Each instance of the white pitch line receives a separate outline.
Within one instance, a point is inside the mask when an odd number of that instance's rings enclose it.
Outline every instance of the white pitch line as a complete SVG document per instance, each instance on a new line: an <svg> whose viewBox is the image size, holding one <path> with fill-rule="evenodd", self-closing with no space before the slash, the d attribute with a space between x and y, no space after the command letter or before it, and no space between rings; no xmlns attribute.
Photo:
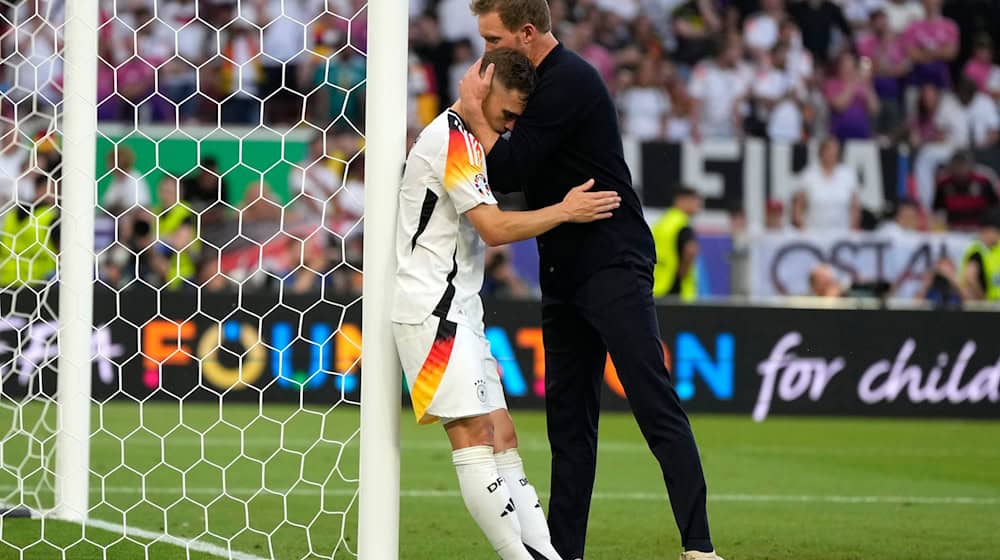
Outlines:
<svg viewBox="0 0 1000 560"><path fill-rule="evenodd" d="M220 546L193 539L187 539L173 536L162 533L131 527L96 519L91 519L86 522L87 526L111 532L138 538L175 545L189 551L194 551L232 560L269 560L269 559L251 554L228 549Z"/></svg>
<svg viewBox="0 0 1000 560"><path fill-rule="evenodd" d="M726 502L818 503L851 504L902 504L907 503L929 505L1000 505L1000 497L944 496L903 496L879 495L859 496L837 495L797 495L730 493L708 494L709 501ZM593 499L605 501L661 501L666 499L666 492L602 492L593 493ZM321 494L329 496L354 496L356 489L336 488L325 490L311 487L297 489L291 492L264 489L264 496L317 496ZM400 491L400 496L406 498L458 498L462 495L456 490L409 489ZM145 487L145 495L177 495L183 492L179 488ZM140 494L142 489L132 487L111 486L103 488L105 494ZM218 495L221 488L188 487L183 493L189 495ZM253 495L260 492L262 488L229 488L226 495ZM102 488L92 489L92 493L101 494ZM542 497L547 496L547 492L538 492Z"/></svg>

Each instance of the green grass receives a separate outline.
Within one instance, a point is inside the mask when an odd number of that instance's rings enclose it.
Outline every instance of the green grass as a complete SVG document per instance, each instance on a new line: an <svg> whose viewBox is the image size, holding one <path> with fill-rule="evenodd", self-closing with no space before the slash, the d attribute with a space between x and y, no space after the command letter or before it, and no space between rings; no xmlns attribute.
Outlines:
<svg viewBox="0 0 1000 560"><path fill-rule="evenodd" d="M1000 422L775 418L758 425L743 417L697 416L693 419L709 483L711 518L716 545L727 559L996 559L1000 541ZM110 403L93 419L91 517L207 543L268 558L350 558L356 547L352 504L357 472L357 409L303 410L286 406L267 406L262 417L255 406L226 405L221 416L216 405L123 404ZM587 560L674 559L680 547L658 470L629 415L607 413L603 416L598 476L588 538ZM487 543L468 516L459 497L446 440L440 427L416 427L404 410L403 437L401 558L405 560L493 558ZM212 558L174 545L61 522L9 518L0 522L0 558L49 559ZM548 488L548 455L541 413L514 412L528 473L542 493ZM39 467L38 459L22 461L27 440L17 436L3 443L0 496L11 495L16 465L24 476ZM26 478L24 501L37 507L51 506L50 476L39 471ZM25 422L42 413L40 408L26 408ZM4 407L0 424L8 427L11 413ZM878 497L867 501L845 500L840 497ZM953 498L975 498L966 502L947 502Z"/></svg>

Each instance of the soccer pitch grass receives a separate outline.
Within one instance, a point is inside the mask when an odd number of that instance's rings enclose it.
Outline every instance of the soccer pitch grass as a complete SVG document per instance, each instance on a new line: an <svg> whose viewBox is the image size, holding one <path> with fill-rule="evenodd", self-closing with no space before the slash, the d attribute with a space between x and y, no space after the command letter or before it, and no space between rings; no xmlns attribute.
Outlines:
<svg viewBox="0 0 1000 560"><path fill-rule="evenodd" d="M226 405L221 416L217 405L185 404L182 421L177 404L153 403L142 406L114 402L105 405L91 426L104 428L92 439L91 518L140 530L126 539L111 526L82 528L71 523L22 519L0 520L0 558L47 559L215 558L212 554L185 551L181 541L197 540L199 546L231 547L234 558L327 558L346 559L355 548L356 527L351 515L338 515L353 503L357 465L357 409L339 408L332 411L268 405L259 416L258 406ZM939 558L986 559L1000 556L1000 422L800 418L772 418L759 425L744 417L697 415L693 418L709 484L709 508L716 545L728 560L935 559ZM679 545L660 474L630 415L608 412L602 416L599 465L588 538L587 560L676 559ZM465 511L450 462L450 451L441 427L418 427L404 410L400 553L402 560L494 558L491 550ZM541 412L514 412L528 473L542 494L548 489L548 452ZM3 465L18 464L25 440L16 437L4 443ZM1 493L9 495L14 479L10 472L0 472ZM149 544L166 529L175 542ZM51 493L42 486L42 504L51 503ZM9 426L11 410L4 408L2 422ZM39 414L41 409L26 407L25 417ZM27 489L37 487L38 475L28 479Z"/></svg>

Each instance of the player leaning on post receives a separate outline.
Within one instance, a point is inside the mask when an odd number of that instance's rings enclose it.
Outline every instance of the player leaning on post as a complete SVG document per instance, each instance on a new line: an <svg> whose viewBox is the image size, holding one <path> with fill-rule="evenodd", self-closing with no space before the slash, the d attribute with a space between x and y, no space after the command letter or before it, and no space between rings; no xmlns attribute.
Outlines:
<svg viewBox="0 0 1000 560"><path fill-rule="evenodd" d="M409 388L417 421L424 425L440 420L451 442L460 489L467 508L501 558L519 560L560 560L551 544L547 524L534 488L529 484L518 452L514 426L507 410L497 366L484 335L483 307L479 294L484 280L485 244L498 245L534 237L566 222L587 222L610 218L621 199L615 192L591 193L592 180L570 190L561 201L540 210L525 212L501 212L490 189L483 148L465 124L463 112L457 104L439 116L422 131L408 156L401 189L397 230L397 268L392 318L393 332ZM501 132L514 125L536 80L530 60L515 51L502 48L487 55L496 72L478 111L493 132Z"/></svg>
<svg viewBox="0 0 1000 560"><path fill-rule="evenodd" d="M552 34L549 9L545 0L473 0L471 4L487 49L512 48L526 55L536 67L538 84L508 140L500 136L479 107L488 90L490 70L480 75L478 65L465 76L461 88L461 107L466 120L485 148L493 187L500 192L523 190L529 208L540 208L561 200L573 185L588 178L596 179L596 189L621 194L622 208L610 219L588 224L567 224L554 229L538 238L543 296L542 320L546 367L545 389L548 433L553 456L549 524L555 549L567 559L582 558L595 473L600 393L607 352L611 355L641 431L661 467L680 534L684 560L717 560L710 538L706 506L706 486L698 451L688 420L665 368L652 292L655 248L625 162L615 107L599 74L582 58L560 45Z"/></svg>

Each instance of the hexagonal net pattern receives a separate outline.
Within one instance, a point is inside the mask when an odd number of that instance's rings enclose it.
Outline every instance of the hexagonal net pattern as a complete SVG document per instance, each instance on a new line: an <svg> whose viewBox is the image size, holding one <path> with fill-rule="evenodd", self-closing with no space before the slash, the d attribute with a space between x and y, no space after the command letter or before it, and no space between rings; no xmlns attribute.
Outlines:
<svg viewBox="0 0 1000 560"><path fill-rule="evenodd" d="M89 522L81 526L47 517L56 500L57 364L62 327L59 318L62 205L62 157L65 0L3 0L0 9L0 367L0 557L199 558L345 558L355 556L361 329L361 251L364 181L363 128L365 104L366 5L360 0L121 0L98 3L97 138L89 503Z"/></svg>

